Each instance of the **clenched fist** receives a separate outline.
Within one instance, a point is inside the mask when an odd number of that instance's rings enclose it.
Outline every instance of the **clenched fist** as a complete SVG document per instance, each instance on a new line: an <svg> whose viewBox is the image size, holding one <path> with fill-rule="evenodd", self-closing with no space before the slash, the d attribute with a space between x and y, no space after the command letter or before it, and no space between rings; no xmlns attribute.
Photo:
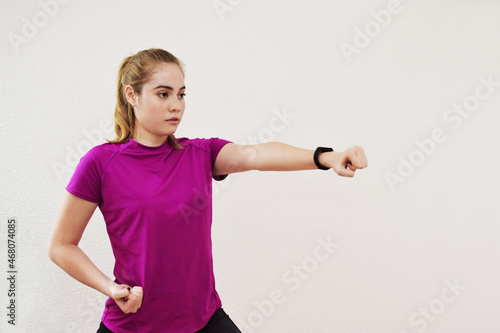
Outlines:
<svg viewBox="0 0 500 333"><path fill-rule="evenodd" d="M359 146L354 146L342 152L326 152L319 155L319 161L321 165L332 168L339 176L350 177L354 177L356 169L362 169L368 166L367 159L364 150Z"/></svg>
<svg viewBox="0 0 500 333"><path fill-rule="evenodd" d="M123 284L114 284L111 290L111 298L113 298L117 304L124 313L136 313L141 306L142 305L143 291L142 287L136 286L132 288L130 286Z"/></svg>

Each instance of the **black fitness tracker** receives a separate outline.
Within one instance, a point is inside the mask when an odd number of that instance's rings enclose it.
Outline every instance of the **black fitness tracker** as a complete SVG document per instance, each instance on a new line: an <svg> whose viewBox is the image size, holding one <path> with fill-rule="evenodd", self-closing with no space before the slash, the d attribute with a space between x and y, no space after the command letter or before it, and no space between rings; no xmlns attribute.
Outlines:
<svg viewBox="0 0 500 333"><path fill-rule="evenodd" d="M327 167L326 167L320 164L318 158L319 154L323 152L328 152L333 151L333 149L328 147L317 147L314 154L314 162L318 168L319 169L323 170L327 170L331 168Z"/></svg>

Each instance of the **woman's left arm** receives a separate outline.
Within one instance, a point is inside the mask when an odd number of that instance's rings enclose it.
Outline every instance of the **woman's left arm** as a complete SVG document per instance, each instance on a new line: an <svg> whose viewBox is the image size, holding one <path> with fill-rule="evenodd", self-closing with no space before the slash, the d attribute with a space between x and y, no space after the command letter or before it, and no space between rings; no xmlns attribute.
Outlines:
<svg viewBox="0 0 500 333"><path fill-rule="evenodd" d="M278 142L268 142L255 145L240 145L233 143L226 144L220 151L217 157L213 170L213 175L219 175L228 174L252 170L267 171L290 171L318 169L313 159L315 150L304 149ZM331 151L319 154L318 160L321 165L332 168L339 176L353 177L357 169L362 169L368 166L367 159L363 149L358 146L354 146L342 152Z"/></svg>

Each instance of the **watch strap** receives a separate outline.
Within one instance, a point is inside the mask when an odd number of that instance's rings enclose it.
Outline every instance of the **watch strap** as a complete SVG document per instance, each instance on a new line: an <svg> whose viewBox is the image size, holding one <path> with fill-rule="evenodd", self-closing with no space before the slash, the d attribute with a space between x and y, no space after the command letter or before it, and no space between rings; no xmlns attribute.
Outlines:
<svg viewBox="0 0 500 333"><path fill-rule="evenodd" d="M326 167L320 164L318 158L320 153L334 151L332 148L328 147L317 147L314 154L314 162L318 168L319 169L323 170L327 170L331 168L327 167Z"/></svg>

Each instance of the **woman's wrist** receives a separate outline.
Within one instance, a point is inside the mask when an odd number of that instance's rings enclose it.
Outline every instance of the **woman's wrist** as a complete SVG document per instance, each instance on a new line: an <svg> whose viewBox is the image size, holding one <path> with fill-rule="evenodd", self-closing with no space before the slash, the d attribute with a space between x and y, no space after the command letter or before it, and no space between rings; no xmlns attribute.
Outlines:
<svg viewBox="0 0 500 333"><path fill-rule="evenodd" d="M329 167L331 168L333 155L337 152L334 151L329 151L331 152L323 152L318 155L318 161L322 166Z"/></svg>
<svg viewBox="0 0 500 333"><path fill-rule="evenodd" d="M103 293L107 296L111 298L112 298L113 290L116 289L117 284L112 280L106 277L107 279L105 287Z"/></svg>

